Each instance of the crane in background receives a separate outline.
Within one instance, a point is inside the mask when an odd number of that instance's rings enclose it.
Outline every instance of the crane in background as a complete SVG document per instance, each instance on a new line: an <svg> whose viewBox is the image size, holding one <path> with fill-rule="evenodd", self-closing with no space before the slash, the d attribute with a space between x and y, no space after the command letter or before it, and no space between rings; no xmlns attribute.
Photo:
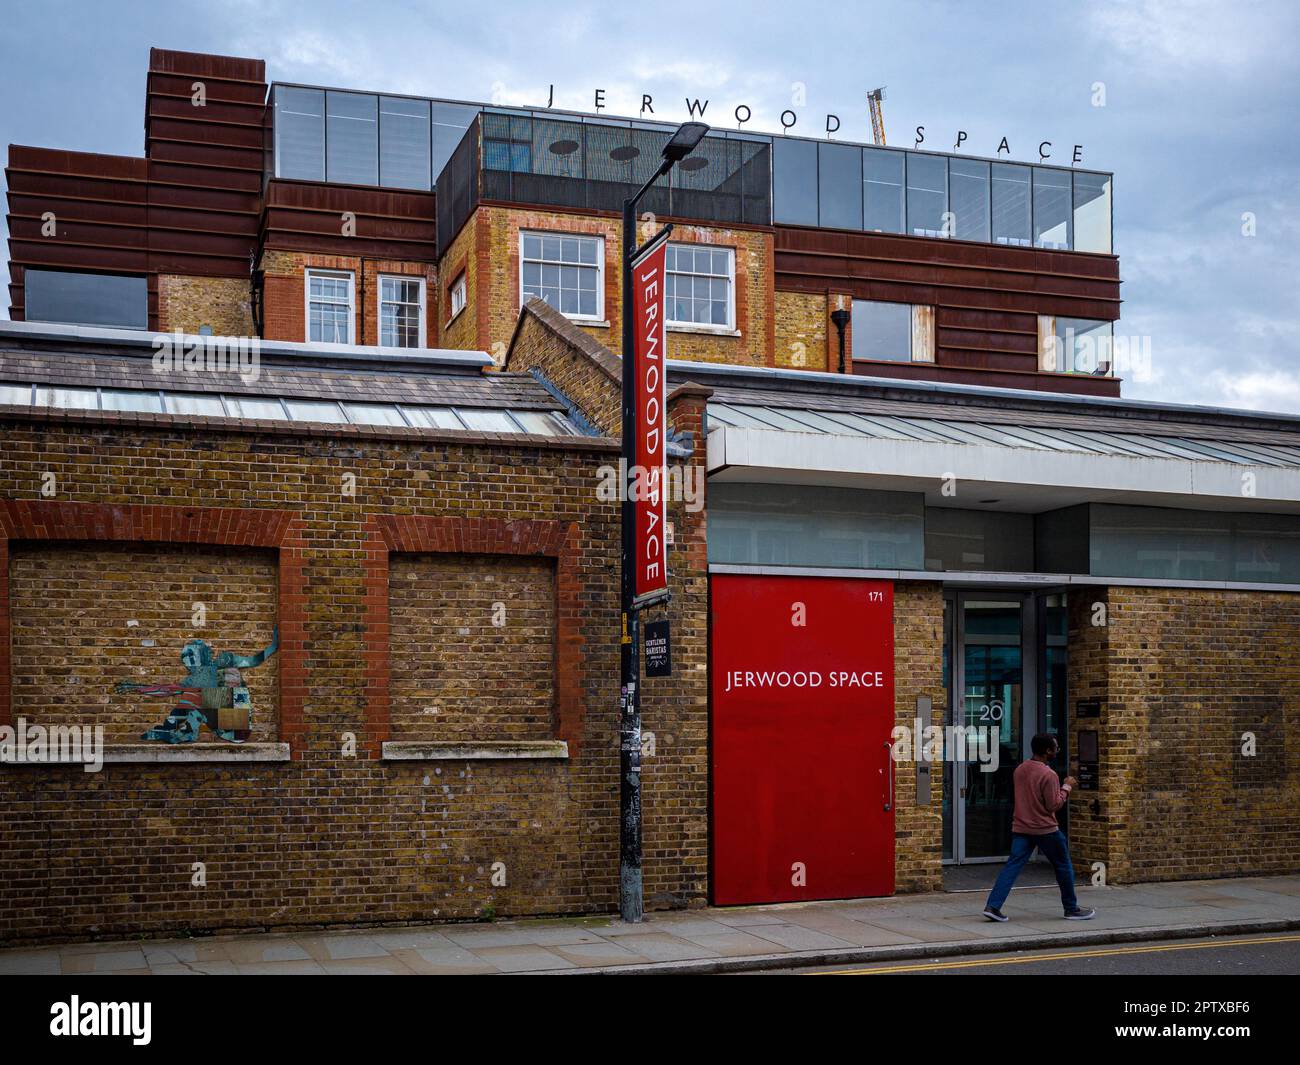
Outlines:
<svg viewBox="0 0 1300 1065"><path fill-rule="evenodd" d="M868 97L874 145L885 146L886 140L882 109L882 102L885 98L885 86L868 91Z"/></svg>

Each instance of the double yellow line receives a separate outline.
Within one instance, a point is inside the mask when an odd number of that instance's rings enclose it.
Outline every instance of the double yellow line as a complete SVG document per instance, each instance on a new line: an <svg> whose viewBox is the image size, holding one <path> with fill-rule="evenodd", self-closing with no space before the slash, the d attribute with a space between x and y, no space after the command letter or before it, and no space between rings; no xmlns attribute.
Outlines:
<svg viewBox="0 0 1300 1065"><path fill-rule="evenodd" d="M1047 961L1081 958L1132 955L1182 950L1191 950L1300 941L1300 934L1262 938L1222 940L1182 944L1160 944L1093 950L1076 950L1009 958L973 958L943 962L932 962L909 965L884 966L875 968L825 971L804 975L848 975L853 976L932 971L942 971L1024 964Z"/></svg>

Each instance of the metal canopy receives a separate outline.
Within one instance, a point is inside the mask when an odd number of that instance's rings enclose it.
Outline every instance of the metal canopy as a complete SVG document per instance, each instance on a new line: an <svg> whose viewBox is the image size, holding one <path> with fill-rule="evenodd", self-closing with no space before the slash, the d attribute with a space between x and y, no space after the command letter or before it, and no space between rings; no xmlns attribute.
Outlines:
<svg viewBox="0 0 1300 1065"><path fill-rule="evenodd" d="M708 405L709 422L734 428L976 446L989 446L1075 453L1289 468L1300 468L1300 435L1295 445L1250 443L1169 435L1156 435L970 421L943 421L935 419L874 414L714 402Z"/></svg>

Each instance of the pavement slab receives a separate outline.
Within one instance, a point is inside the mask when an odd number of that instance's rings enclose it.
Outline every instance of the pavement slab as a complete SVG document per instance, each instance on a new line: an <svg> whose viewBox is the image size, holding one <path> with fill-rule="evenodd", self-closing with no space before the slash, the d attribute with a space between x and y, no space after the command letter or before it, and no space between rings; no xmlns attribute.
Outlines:
<svg viewBox="0 0 1300 1065"><path fill-rule="evenodd" d="M867 946L880 945L898 941L897 935L869 923L840 916L836 913L800 915L797 923L802 927L813 929L853 946ZM753 928L754 933L763 937L763 928Z"/></svg>
<svg viewBox="0 0 1300 1065"><path fill-rule="evenodd" d="M530 942L543 946L565 946L605 942L604 937L596 932L588 929L569 926L535 927L529 930Z"/></svg>
<svg viewBox="0 0 1300 1065"><path fill-rule="evenodd" d="M621 943L604 940L588 943L553 946L549 948L554 954L576 965L585 966L605 966L617 964L629 964L651 960L638 951L644 936L633 939L625 938Z"/></svg>
<svg viewBox="0 0 1300 1065"><path fill-rule="evenodd" d="M460 975L496 973L500 971L493 965L469 951L453 946L394 951L394 955L414 972L428 974Z"/></svg>
<svg viewBox="0 0 1300 1065"><path fill-rule="evenodd" d="M121 948L95 952L80 951L66 952L62 955L61 973L66 974L81 974L115 972L149 968L144 952L137 947L123 949Z"/></svg>
<svg viewBox="0 0 1300 1065"><path fill-rule="evenodd" d="M388 948L370 936L341 933L300 941L303 948L316 960L323 962L370 958L382 958L391 956Z"/></svg>
<svg viewBox="0 0 1300 1065"><path fill-rule="evenodd" d="M524 972L555 969L574 968L574 963L543 947L531 945L523 946L496 946L479 948L473 951L476 956L503 972Z"/></svg>
<svg viewBox="0 0 1300 1065"><path fill-rule="evenodd" d="M451 940L440 932L425 928L412 928L408 930L374 933L369 937L391 952L423 948L446 947L454 946Z"/></svg>
<svg viewBox="0 0 1300 1065"><path fill-rule="evenodd" d="M652 933L639 936L632 940L624 940L634 947L638 955L652 962L670 962L721 957L721 954L695 943L680 939L672 935L661 933Z"/></svg>
<svg viewBox="0 0 1300 1065"><path fill-rule="evenodd" d="M237 974L244 975L323 975L327 972L320 963L308 958L304 960L284 960L237 963L235 966Z"/></svg>
<svg viewBox="0 0 1300 1065"><path fill-rule="evenodd" d="M815 929L805 927L795 924L753 926L748 933L788 950L796 951L822 949L844 949L855 945L851 940L840 938Z"/></svg>
<svg viewBox="0 0 1300 1065"><path fill-rule="evenodd" d="M726 957L737 957L772 954L780 951L773 941L756 937L740 930L732 930L721 934L696 934L685 938L690 942L709 951L711 955Z"/></svg>
<svg viewBox="0 0 1300 1065"><path fill-rule="evenodd" d="M54 951L9 951L0 953L0 975L56 975L61 972L60 955Z"/></svg>
<svg viewBox="0 0 1300 1065"><path fill-rule="evenodd" d="M907 956L981 953L993 949L1034 949L1037 944L1116 942L1136 938L1155 939L1300 927L1300 876L1157 883L1079 889L1080 904L1097 908L1097 918L1086 922L1063 921L1056 890L1016 889L1003 909L1012 920L998 924L982 918L983 897L973 892L651 913L640 924L626 925L613 914L572 920L549 919L227 935L210 937L20 946L0 950L0 974L138 974L175 975L262 974L455 974L737 971Z"/></svg>

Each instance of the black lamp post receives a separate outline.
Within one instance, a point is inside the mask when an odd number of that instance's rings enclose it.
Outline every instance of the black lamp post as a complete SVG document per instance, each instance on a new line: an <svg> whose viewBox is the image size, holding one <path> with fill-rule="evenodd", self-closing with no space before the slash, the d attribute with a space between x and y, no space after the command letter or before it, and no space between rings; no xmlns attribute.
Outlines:
<svg viewBox="0 0 1300 1065"><path fill-rule="evenodd" d="M643 917L641 772L641 750L639 622L633 606L634 592L633 551L635 515L630 492L635 461L634 360L634 326L632 312L632 264L636 255L636 206L652 185L696 148L710 128L704 123L690 122L681 125L663 149L662 161L656 173L623 205L622 229L622 419L621 573L620 724L620 911L623 921L639 922Z"/></svg>

